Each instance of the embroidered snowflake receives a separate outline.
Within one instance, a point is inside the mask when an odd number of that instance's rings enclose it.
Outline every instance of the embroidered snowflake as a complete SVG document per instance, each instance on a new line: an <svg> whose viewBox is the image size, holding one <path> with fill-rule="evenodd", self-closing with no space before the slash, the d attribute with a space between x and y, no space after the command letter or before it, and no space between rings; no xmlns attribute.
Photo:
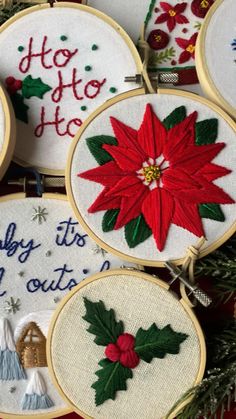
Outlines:
<svg viewBox="0 0 236 419"><path fill-rule="evenodd" d="M104 255L108 252L106 250L102 248L98 245L95 245L97 246L93 248L93 253L95 254L99 254L101 253L104 258L106 256Z"/></svg>
<svg viewBox="0 0 236 419"><path fill-rule="evenodd" d="M31 220L32 221L38 221L38 224L42 224L43 220L45 223L48 213L46 209L47 208L43 208L40 206L36 207L38 208L33 208L34 212L32 215Z"/></svg>
<svg viewBox="0 0 236 419"><path fill-rule="evenodd" d="M14 314L18 311L20 310L20 300L18 297L15 301L13 297L12 298L11 296L9 301L5 301L5 308L4 308L7 313L12 314L10 313Z"/></svg>

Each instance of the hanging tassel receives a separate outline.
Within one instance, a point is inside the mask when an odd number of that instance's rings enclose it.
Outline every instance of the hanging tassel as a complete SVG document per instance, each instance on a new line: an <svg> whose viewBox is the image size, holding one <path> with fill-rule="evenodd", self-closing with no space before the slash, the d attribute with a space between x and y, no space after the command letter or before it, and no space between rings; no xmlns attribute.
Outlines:
<svg viewBox="0 0 236 419"><path fill-rule="evenodd" d="M4 319L0 321L0 380L17 380L26 379L26 375L24 370L21 364L15 345L10 325L8 319Z"/></svg>
<svg viewBox="0 0 236 419"><path fill-rule="evenodd" d="M25 393L24 398L22 402L22 409L25 410L32 410L47 409L53 406L54 406L54 404L46 392L46 386L42 376L38 371L35 371L30 381Z"/></svg>

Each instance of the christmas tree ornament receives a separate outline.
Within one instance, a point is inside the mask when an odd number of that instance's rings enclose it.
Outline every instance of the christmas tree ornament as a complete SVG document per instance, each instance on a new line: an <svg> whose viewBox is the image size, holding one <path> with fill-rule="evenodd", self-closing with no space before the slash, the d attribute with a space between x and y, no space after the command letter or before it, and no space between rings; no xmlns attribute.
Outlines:
<svg viewBox="0 0 236 419"><path fill-rule="evenodd" d="M196 62L199 79L203 90L206 95L235 118L236 118L236 98L235 77L236 55L236 40L235 27L236 5L234 0L222 1L224 0L217 0L209 12L203 25L200 34L196 49ZM217 49L213 47L217 44ZM224 69L227 68L227 73Z"/></svg>
<svg viewBox="0 0 236 419"><path fill-rule="evenodd" d="M183 263L188 248L194 246L189 255L190 259L205 255L214 250L234 233L236 225L235 221L235 205L236 195L234 186L236 179L234 164L236 127L234 122L220 108L208 101L193 94L174 90L158 89L158 94L145 94L143 89L122 96L104 105L88 119L78 134L71 148L68 163L66 177L68 196L78 219L94 240L104 248L128 260L151 266L163 266L169 259L179 264ZM206 239L197 247L201 236Z"/></svg>
<svg viewBox="0 0 236 419"><path fill-rule="evenodd" d="M0 84L0 180L4 175L9 165L13 155L15 144L15 118L11 103L7 94L5 90Z"/></svg>
<svg viewBox="0 0 236 419"><path fill-rule="evenodd" d="M134 45L126 33L112 19L96 10L83 5L67 2L45 4L29 8L17 14L2 25L0 29L0 69L1 79L9 93L14 108L17 121L17 144L14 157L16 162L25 166L36 166L40 172L49 174L64 175L68 148L72 139L84 121L96 108L107 100L126 91L135 88L133 84L124 82L124 77L141 71L141 60Z"/></svg>
<svg viewBox="0 0 236 419"><path fill-rule="evenodd" d="M186 85L188 90L201 94L201 90L198 84L195 61L195 51L198 34L206 15L213 4L215 0L195 0L183 1L171 0L166 2L158 0L150 0L149 5L149 10L146 16L145 23L145 38L151 50L149 62L149 72L171 72L176 75L175 86L181 86Z"/></svg>
<svg viewBox="0 0 236 419"><path fill-rule="evenodd" d="M94 243L83 230L74 217L66 196L58 194L45 194L41 198L27 197L22 193L0 197L0 212L2 216L0 228L0 390L1 394L0 405L0 417L15 418L32 417L43 418L55 418L69 412L68 408L53 385L49 376L46 355L46 344L49 325L54 311L59 301L74 287L89 275L112 268L118 268L123 265L134 267L138 266L126 262L106 252Z"/></svg>
<svg viewBox="0 0 236 419"><path fill-rule="evenodd" d="M73 290L59 305L50 327L47 351L51 375L62 396L82 418L145 417L159 419L165 417L176 402L191 386L197 384L203 376L205 365L205 343L201 329L193 312L184 299L179 300L170 290L169 286L158 278L138 271L117 270L95 275L87 279ZM170 418L175 418L177 410Z"/></svg>

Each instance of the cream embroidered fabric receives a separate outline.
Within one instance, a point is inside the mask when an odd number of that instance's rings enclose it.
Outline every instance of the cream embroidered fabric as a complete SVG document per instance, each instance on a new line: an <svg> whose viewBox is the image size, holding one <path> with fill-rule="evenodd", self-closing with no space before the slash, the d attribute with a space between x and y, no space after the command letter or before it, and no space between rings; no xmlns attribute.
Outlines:
<svg viewBox="0 0 236 419"><path fill-rule="evenodd" d="M82 288L65 304L58 317L52 335L51 348L52 364L56 378L63 392L75 407L92 417L106 419L134 419L138 418L159 419L165 415L180 396L194 384L199 368L201 355L198 336L195 327L182 306L172 294L156 285L135 276L115 275L97 280ZM163 359L155 359L149 364L142 361L133 371L133 379L127 380L128 391L118 391L115 401L109 400L102 405L96 408L95 403L95 391L90 387L96 380L95 372L99 369L98 361L105 357L104 352L104 347L98 346L93 342L94 336L86 331L88 324L82 317L85 313L83 297L95 301L102 300L105 304L107 309L114 308L117 320L124 320L125 332L136 334L139 327L148 328L154 322L161 328L169 323L177 331L190 335L181 346L180 353L176 355L168 355Z"/></svg>

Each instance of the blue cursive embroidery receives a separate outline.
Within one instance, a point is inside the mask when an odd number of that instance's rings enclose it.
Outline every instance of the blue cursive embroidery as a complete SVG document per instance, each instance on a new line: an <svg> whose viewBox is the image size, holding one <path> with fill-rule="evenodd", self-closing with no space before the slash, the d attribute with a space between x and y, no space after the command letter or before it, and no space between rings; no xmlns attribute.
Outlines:
<svg viewBox="0 0 236 419"><path fill-rule="evenodd" d="M14 256L19 250L18 259L19 263L25 263L32 251L41 246L41 244L34 245L34 240L32 239L27 242L23 239L19 240L20 241L14 240L17 227L18 226L14 223L10 223L7 228L4 239L0 241L0 251L6 251L6 257L10 257Z"/></svg>
<svg viewBox="0 0 236 419"><path fill-rule="evenodd" d="M2 282L5 272L5 270L2 266L0 269L0 284L1 286ZM8 291L2 291L4 292L0 292L0 297L4 296L7 292Z"/></svg>
<svg viewBox="0 0 236 419"><path fill-rule="evenodd" d="M61 291L70 290L76 286L80 282L73 278L71 278L74 269L69 269L65 263L62 268L55 268L53 272L57 274L57 279L49 280L47 279L42 281L37 278L33 278L28 281L26 285L28 292L34 293L40 290L46 293L50 291ZM100 271L108 270L110 267L110 263L107 259L102 265Z"/></svg>
<svg viewBox="0 0 236 419"><path fill-rule="evenodd" d="M82 235L77 232L75 232L75 227L73 227L79 224L79 223L75 221L72 221L72 220L71 216L68 220L60 222L57 228L57 231L62 233L56 235L56 244L59 246L71 246L75 244L80 247L84 247L86 244L85 237L89 236L86 234Z"/></svg>
<svg viewBox="0 0 236 419"><path fill-rule="evenodd" d="M233 52L234 51L236 50L236 40L235 38L231 44L232 48Z"/></svg>

